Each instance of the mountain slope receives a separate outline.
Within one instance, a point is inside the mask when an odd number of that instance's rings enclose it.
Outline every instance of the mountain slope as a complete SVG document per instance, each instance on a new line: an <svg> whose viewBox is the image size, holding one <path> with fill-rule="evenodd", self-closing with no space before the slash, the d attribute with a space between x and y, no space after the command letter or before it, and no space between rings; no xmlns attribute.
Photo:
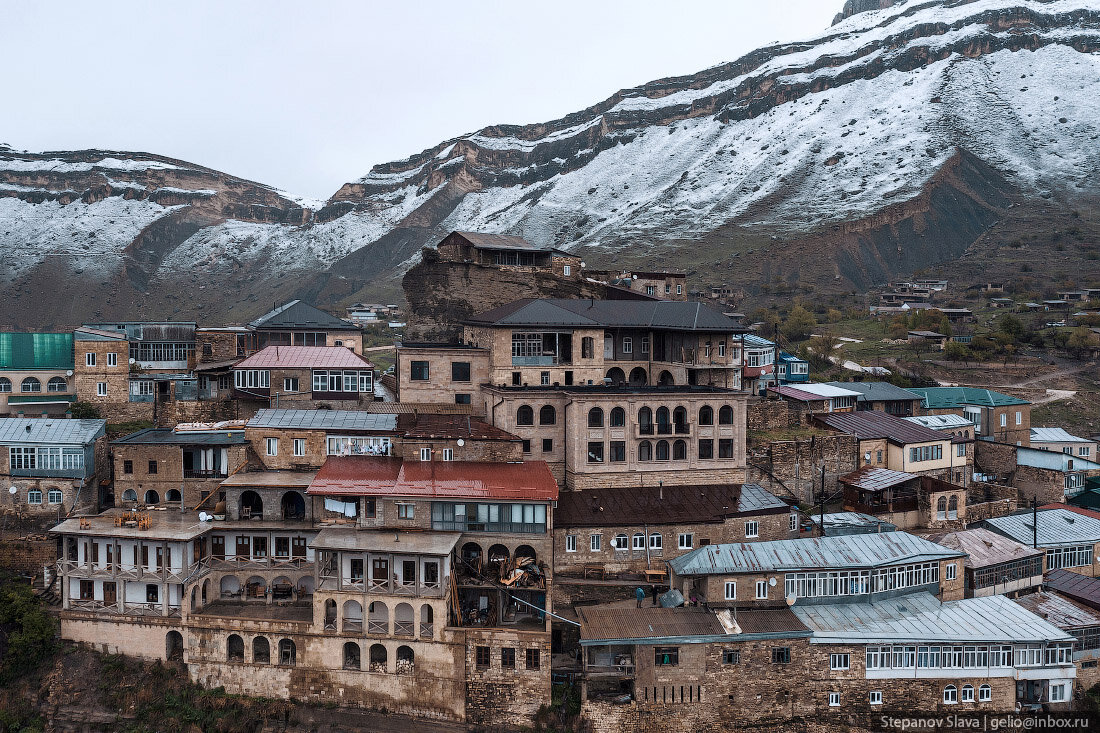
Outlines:
<svg viewBox="0 0 1100 733"><path fill-rule="evenodd" d="M592 263L653 261L703 272L758 292L762 282L794 279L824 289L863 288L902 272L956 259L1020 207L1040 204L1054 217L1093 207L1100 194L1100 0L849 0L832 27L817 39L762 48L732 63L618 92L602 103L552 122L525 126L496 126L450 140L402 161L377 166L366 176L343 186L325 205L305 206L271 189L166 158L103 153L48 154L60 162L52 172L18 170L36 157L0 150L0 244L17 255L0 267L0 277L15 281L15 300L25 304L27 289L60 271L57 252L96 261L79 274L88 283L109 282L118 292L109 308L138 303L163 316L260 311L273 291L333 302L362 295L362 288L391 278L452 228L514 232L535 242L581 250ZM211 300L188 303L182 295L205 285ZM76 170L101 154L97 168Z"/></svg>

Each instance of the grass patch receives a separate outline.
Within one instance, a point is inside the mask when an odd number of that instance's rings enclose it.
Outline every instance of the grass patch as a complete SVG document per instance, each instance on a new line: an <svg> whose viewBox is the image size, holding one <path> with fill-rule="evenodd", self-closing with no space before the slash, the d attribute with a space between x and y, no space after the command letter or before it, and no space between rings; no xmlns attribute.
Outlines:
<svg viewBox="0 0 1100 733"><path fill-rule="evenodd" d="M747 436L749 443L765 443L777 441L788 441L833 435L837 434L823 429L807 426L795 426L793 427L783 428L765 431L748 431Z"/></svg>

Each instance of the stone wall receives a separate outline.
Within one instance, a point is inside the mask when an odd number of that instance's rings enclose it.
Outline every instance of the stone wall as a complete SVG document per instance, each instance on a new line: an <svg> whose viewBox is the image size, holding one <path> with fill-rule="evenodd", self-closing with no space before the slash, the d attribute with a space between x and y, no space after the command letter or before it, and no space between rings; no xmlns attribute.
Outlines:
<svg viewBox="0 0 1100 733"><path fill-rule="evenodd" d="M496 630L466 629L466 721L473 725L504 726L529 726L540 706L549 702L551 694L550 671L550 635L546 633ZM514 650L514 667L504 667L502 652L506 648ZM538 668L527 668L528 650L537 652ZM478 647L488 650L488 664L478 664Z"/></svg>
<svg viewBox="0 0 1100 733"><path fill-rule="evenodd" d="M825 490L830 496L837 491L837 478L859 468L859 442L854 436L836 434L789 441L777 441L756 447L750 453L748 462L747 481L758 483L772 493L781 497L794 497L801 503L810 504L819 498L821 490L821 467L825 465Z"/></svg>
<svg viewBox="0 0 1100 733"><path fill-rule="evenodd" d="M747 406L747 427L749 432L762 432L787 428L798 424L800 417L799 413L790 411L788 400L778 399L749 399Z"/></svg>

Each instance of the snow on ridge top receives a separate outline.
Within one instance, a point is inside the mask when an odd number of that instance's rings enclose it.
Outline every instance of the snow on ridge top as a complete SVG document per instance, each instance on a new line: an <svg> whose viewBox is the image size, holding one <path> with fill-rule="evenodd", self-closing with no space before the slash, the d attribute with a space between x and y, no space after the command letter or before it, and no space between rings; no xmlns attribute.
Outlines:
<svg viewBox="0 0 1100 733"><path fill-rule="evenodd" d="M4 159L0 160L0 170L4 171L25 172L46 172L65 173L86 172L96 169L104 169L130 172L148 170L180 170L179 166L159 161L122 159L107 157L95 163L81 162L70 162L59 159L39 160L28 160Z"/></svg>
<svg viewBox="0 0 1100 733"><path fill-rule="evenodd" d="M527 140L509 136L496 137L476 133L465 138L480 147L494 149L517 149L529 151L542 144L572 137L601 124L604 116L599 115L587 122L553 132L534 140Z"/></svg>

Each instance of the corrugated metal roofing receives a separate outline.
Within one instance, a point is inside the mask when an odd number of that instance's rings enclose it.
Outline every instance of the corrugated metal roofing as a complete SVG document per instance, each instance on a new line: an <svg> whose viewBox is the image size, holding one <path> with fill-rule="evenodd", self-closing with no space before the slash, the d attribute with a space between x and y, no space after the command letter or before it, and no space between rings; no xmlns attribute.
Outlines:
<svg viewBox="0 0 1100 733"><path fill-rule="evenodd" d="M1046 620L1061 629L1066 631L1087 628L1100 627L1100 613L1096 610L1080 604L1056 592L1050 591L1040 591L1015 599L1016 603L1032 613Z"/></svg>
<svg viewBox="0 0 1100 733"><path fill-rule="evenodd" d="M82 326L74 331L74 341L125 341L127 338L125 333L111 332L86 326Z"/></svg>
<svg viewBox="0 0 1100 733"><path fill-rule="evenodd" d="M1056 508L1038 511L1035 515L1038 521L1035 527L1032 512L1003 516L984 520L983 526L1024 544L1031 545L1037 529L1037 542L1040 547L1054 547L1095 543L1100 541L1100 519L1076 513L1066 509Z"/></svg>
<svg viewBox="0 0 1100 733"><path fill-rule="evenodd" d="M754 334L746 333L743 337L744 346L750 348L761 348L774 347L775 343Z"/></svg>
<svg viewBox="0 0 1100 733"><path fill-rule="evenodd" d="M1064 569L1060 569L1049 572L1045 577L1046 586L1093 608L1100 609L1100 579L1086 576Z"/></svg>
<svg viewBox="0 0 1100 733"><path fill-rule="evenodd" d="M383 414L359 411L335 410L260 409L247 423L248 428L270 428L391 432L395 431L398 417L394 414Z"/></svg>
<svg viewBox="0 0 1100 733"><path fill-rule="evenodd" d="M74 368L73 333L0 333L0 370L69 370Z"/></svg>
<svg viewBox="0 0 1100 733"><path fill-rule="evenodd" d="M858 412L836 413L815 415L814 420L846 434L853 435L862 440L883 438L896 445L903 445L944 441L950 438L935 431L880 411L856 411Z"/></svg>
<svg viewBox="0 0 1100 733"><path fill-rule="evenodd" d="M904 472L900 472L882 468L870 467L865 467L840 477L838 481L866 491L879 491L911 481L919 479L917 475Z"/></svg>
<svg viewBox="0 0 1100 733"><path fill-rule="evenodd" d="M818 399L840 397L860 397L860 392L842 386L838 386L828 383L804 383L797 386L798 391L816 395Z"/></svg>
<svg viewBox="0 0 1100 733"><path fill-rule="evenodd" d="M811 515L811 519L816 523L823 523L825 536L838 536L856 534L864 534L897 531L897 526L880 518L868 514L856 512L836 512L825 514L822 519L817 515Z"/></svg>
<svg viewBox="0 0 1100 733"><path fill-rule="evenodd" d="M700 548L670 561L670 565L677 575L730 574L769 571L792 571L796 570L872 568L906 562L914 562L961 557L962 553L941 546L905 532L782 540L763 542L713 545Z"/></svg>
<svg viewBox="0 0 1100 733"><path fill-rule="evenodd" d="M275 330L298 329L340 330L358 331L358 327L346 321L340 319L300 300L294 300L279 306L249 323L255 329L268 329Z"/></svg>
<svg viewBox="0 0 1100 733"><path fill-rule="evenodd" d="M482 325L589 328L609 327L662 329L730 333L743 333L746 329L722 313L698 302L648 300L541 299L522 299L471 317L467 323Z"/></svg>
<svg viewBox="0 0 1100 733"><path fill-rule="evenodd" d="M171 429L164 429L148 428L112 441L113 445L213 445L221 445L242 444L246 442L244 431L240 429L233 431L199 431L183 433L178 433Z"/></svg>
<svg viewBox="0 0 1100 733"><path fill-rule="evenodd" d="M965 565L972 568L980 568L1041 555L1042 551L1023 544L985 528L980 527L956 532L934 534L925 536L930 541L967 554Z"/></svg>
<svg viewBox="0 0 1100 733"><path fill-rule="evenodd" d="M410 415L401 415L398 419L398 425L405 438L414 439L463 439L509 441L521 441L520 437L468 415L425 413L417 413Z"/></svg>
<svg viewBox="0 0 1100 733"><path fill-rule="evenodd" d="M508 249L539 250L539 248L518 235L492 234L477 232L455 231L451 235L457 235L475 247L482 249Z"/></svg>
<svg viewBox="0 0 1100 733"><path fill-rule="evenodd" d="M973 421L961 415L951 414L944 414L940 415L933 415L906 417L902 419L927 428L940 431L974 427Z"/></svg>
<svg viewBox="0 0 1100 733"><path fill-rule="evenodd" d="M1030 439L1032 443L1041 442L1047 442L1066 443L1070 442L1091 443L1093 441L1070 434L1062 428L1039 428L1033 427L1029 430L1031 434Z"/></svg>
<svg viewBox="0 0 1100 733"><path fill-rule="evenodd" d="M1016 447L1017 465L1048 469L1057 471L1084 470L1100 469L1100 464L1088 459L1063 453L1059 451L1054 451L1025 447Z"/></svg>
<svg viewBox="0 0 1100 733"><path fill-rule="evenodd" d="M924 407L928 409L960 408L966 405L990 407L1031 404L1027 401L987 389L968 387L948 387L914 388L910 390L924 398Z"/></svg>
<svg viewBox="0 0 1100 733"><path fill-rule="evenodd" d="M702 636L720 636L728 633L712 610L700 608L668 608L656 607L628 608L603 606L589 607L577 607L581 623L580 635L583 640L615 640Z"/></svg>
<svg viewBox="0 0 1100 733"><path fill-rule="evenodd" d="M1072 641L1073 637L1003 596L998 595L952 601L942 603L929 593L923 592L872 603L848 604L797 605L791 610L812 631L811 644L883 644L938 642L1031 643L1058 641Z"/></svg>
<svg viewBox="0 0 1100 733"><path fill-rule="evenodd" d="M788 513L789 506L756 484L702 485L601 489L580 490L562 493L555 514L555 527L587 527L700 523L718 523L729 517L751 513Z"/></svg>
<svg viewBox="0 0 1100 733"><path fill-rule="evenodd" d="M453 461L404 461L399 458L359 456L343 457L329 456L307 491L312 495L397 496L469 499L507 499L519 501L552 501L558 499L558 487L545 461L527 461L520 463L500 463Z"/></svg>
<svg viewBox="0 0 1100 733"><path fill-rule="evenodd" d="M0 444L6 445L29 444L52 444L87 445L105 433L106 420L86 420L51 418L8 418L0 420Z"/></svg>
<svg viewBox="0 0 1100 733"><path fill-rule="evenodd" d="M920 395L901 388L887 382L830 382L824 383L829 385L854 391L860 394L859 401L915 400L922 399Z"/></svg>
<svg viewBox="0 0 1100 733"><path fill-rule="evenodd" d="M320 369L353 368L357 369L374 368L371 363L347 347L337 346L330 347L284 346L280 345L267 347L238 363L233 369L309 368Z"/></svg>

